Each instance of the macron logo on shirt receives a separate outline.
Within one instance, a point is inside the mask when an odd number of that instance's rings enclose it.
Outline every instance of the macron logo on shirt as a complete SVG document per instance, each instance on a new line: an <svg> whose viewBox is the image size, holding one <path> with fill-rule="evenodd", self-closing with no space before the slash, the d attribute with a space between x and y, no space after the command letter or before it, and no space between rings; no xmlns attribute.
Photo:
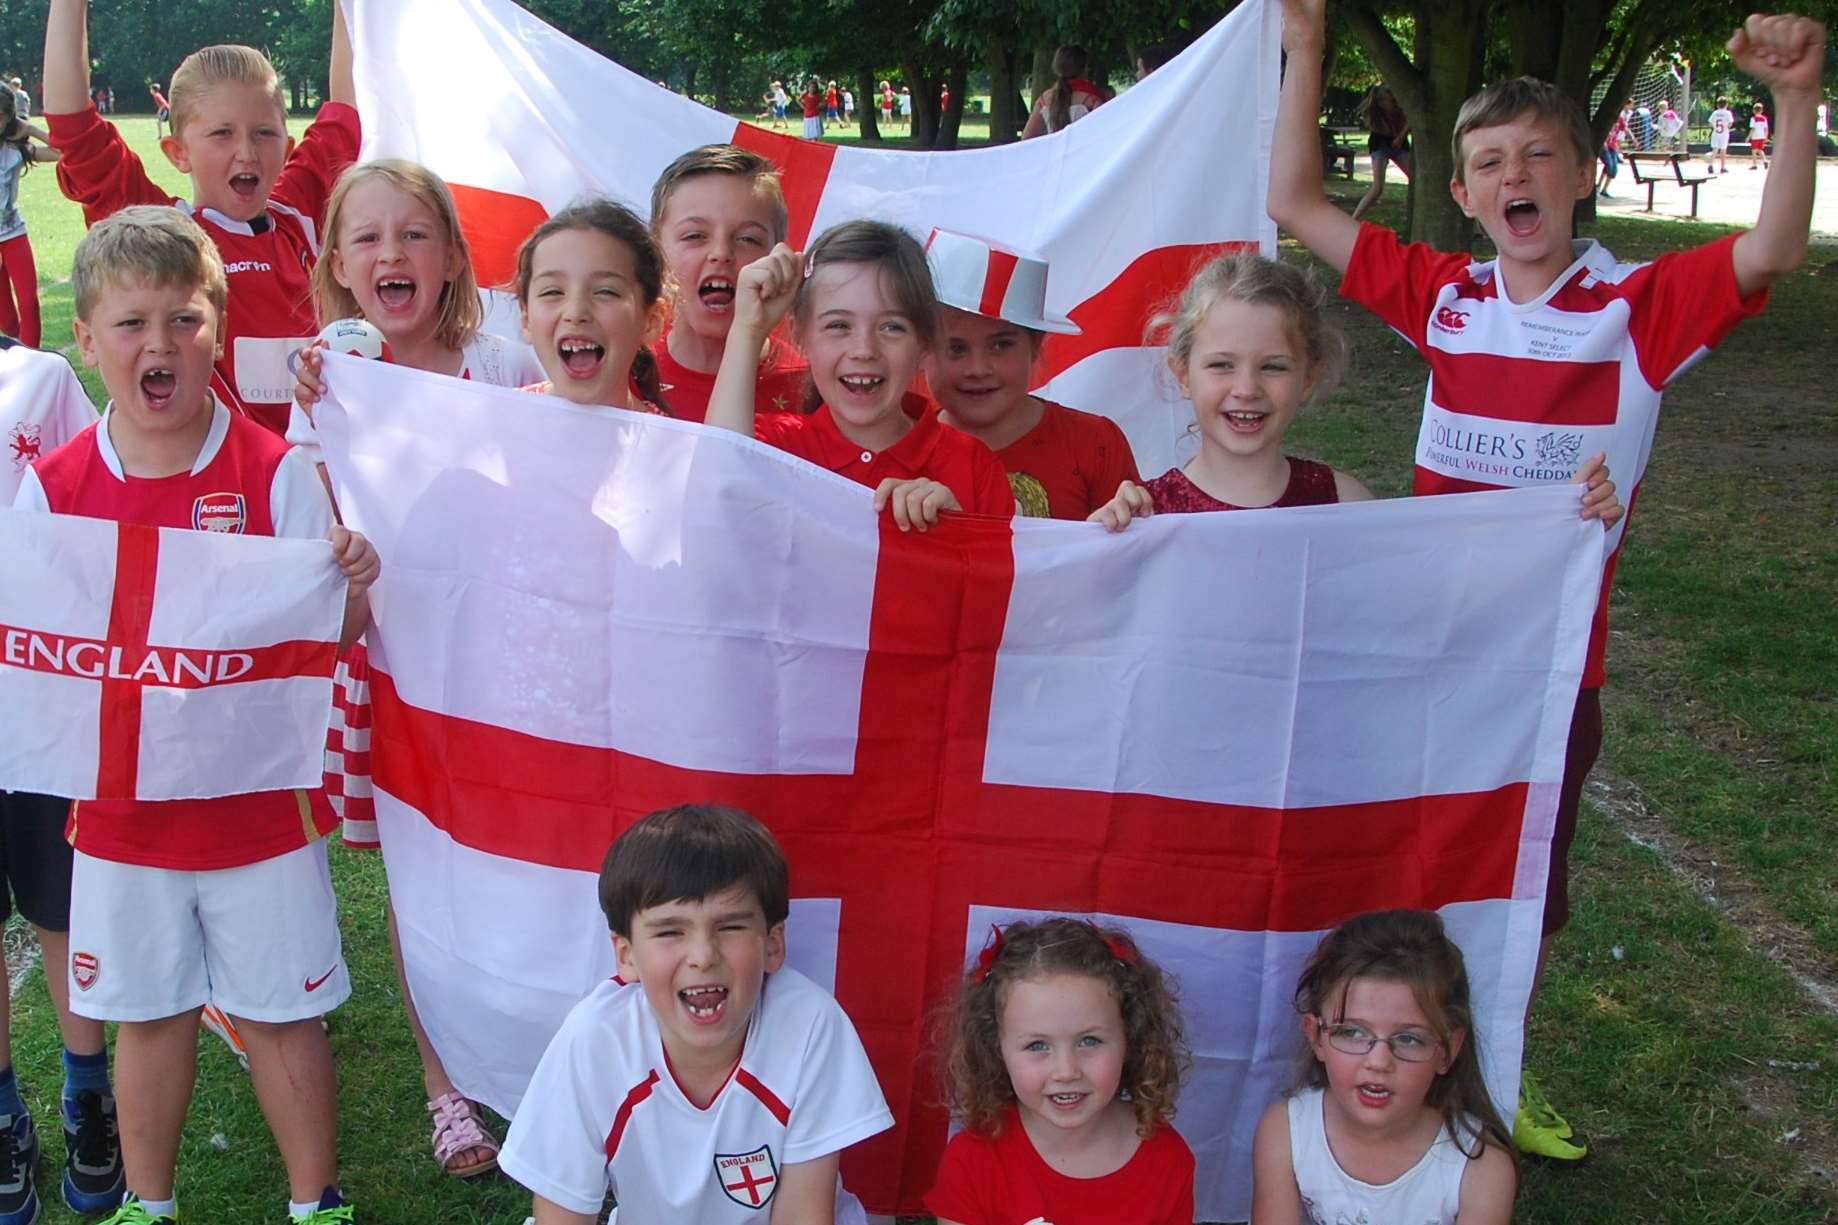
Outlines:
<svg viewBox="0 0 1838 1225"><path fill-rule="evenodd" d="M264 261L250 259L226 263L224 269L226 274L254 271L259 272L273 272L272 264Z"/></svg>

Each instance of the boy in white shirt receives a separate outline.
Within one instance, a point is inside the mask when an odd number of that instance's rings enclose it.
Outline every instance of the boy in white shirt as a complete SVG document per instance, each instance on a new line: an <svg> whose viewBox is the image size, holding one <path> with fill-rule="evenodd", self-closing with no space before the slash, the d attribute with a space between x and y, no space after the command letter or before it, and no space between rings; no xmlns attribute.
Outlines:
<svg viewBox="0 0 1838 1225"><path fill-rule="evenodd" d="M594 1225L609 1188L619 1203L612 1221L770 1222L821 1225L863 1217L856 1201L839 1187L839 1151L891 1126L893 1121L854 1027L832 996L784 963L790 880L782 852L767 828L747 814L718 806L685 805L643 817L615 841L600 872L599 895L611 929L619 976L599 986L571 1011L538 1065L500 1155L500 1168L533 1192L535 1225Z"/></svg>
<svg viewBox="0 0 1838 1225"><path fill-rule="evenodd" d="M1710 155L1708 160L1717 167L1717 174L1727 174L1727 151L1735 118L1726 97L1719 97L1717 107L1710 116Z"/></svg>

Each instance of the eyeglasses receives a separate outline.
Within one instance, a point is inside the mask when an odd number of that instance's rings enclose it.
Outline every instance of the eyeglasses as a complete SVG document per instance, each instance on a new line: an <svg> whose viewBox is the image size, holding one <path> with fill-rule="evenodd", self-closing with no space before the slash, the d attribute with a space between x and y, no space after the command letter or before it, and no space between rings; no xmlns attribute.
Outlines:
<svg viewBox="0 0 1838 1225"><path fill-rule="evenodd" d="M1354 1055L1367 1055L1379 1042L1386 1044L1395 1058L1401 1062L1418 1063L1431 1061L1443 1043L1432 1036L1415 1030L1400 1031L1387 1037L1380 1037L1360 1025L1347 1023L1327 1024L1324 1018L1317 1018L1323 1022L1323 1032L1330 1046L1341 1052Z"/></svg>

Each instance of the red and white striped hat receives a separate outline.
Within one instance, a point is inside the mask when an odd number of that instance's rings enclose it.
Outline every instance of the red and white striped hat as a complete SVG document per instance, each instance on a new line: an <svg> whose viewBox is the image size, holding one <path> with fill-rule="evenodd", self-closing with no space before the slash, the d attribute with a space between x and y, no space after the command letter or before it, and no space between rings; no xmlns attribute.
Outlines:
<svg viewBox="0 0 1838 1225"><path fill-rule="evenodd" d="M1045 313L1045 296L1048 268L1046 261L1007 250L983 239L953 231L933 228L926 245L937 298L944 305L1040 331L1076 335L1082 330L1069 319Z"/></svg>

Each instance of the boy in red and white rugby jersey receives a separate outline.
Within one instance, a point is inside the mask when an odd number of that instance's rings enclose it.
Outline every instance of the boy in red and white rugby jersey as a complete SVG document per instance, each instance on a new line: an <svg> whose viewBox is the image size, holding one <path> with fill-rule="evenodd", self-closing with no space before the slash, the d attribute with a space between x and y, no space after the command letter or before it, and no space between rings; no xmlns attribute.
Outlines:
<svg viewBox="0 0 1838 1225"><path fill-rule="evenodd" d="M176 1218L174 1183L179 1131L192 1090L200 1009L208 1003L233 1016L247 1046L254 1086L288 1171L292 1217L320 1225L353 1220L337 1188L331 1051L319 1018L349 995L323 839L336 822L323 791L287 791L188 801L83 803L72 812L68 833L74 847L69 974L73 1012L118 1023L117 1096L128 1196L116 1220L142 1225ZM211 393L212 367L223 342L226 286L220 258L201 227L172 207L133 206L98 224L78 247L72 276L77 340L86 363L99 368L111 399L103 418L32 466L13 507L160 526L330 539L348 588L343 641L353 642L368 621L367 590L380 568L368 541L333 524L330 505L312 463L273 434L232 412Z"/></svg>
<svg viewBox="0 0 1838 1225"><path fill-rule="evenodd" d="M325 210L334 181L357 154L360 137L349 46L340 6L335 4L328 101L297 146L286 132L286 96L271 62L253 47L228 45L203 48L183 60L170 81L171 127L160 146L173 165L191 177L191 200L179 200L151 181L119 133L88 104L87 0L51 0L46 31L44 106L52 144L62 152L56 176L65 195L80 204L90 225L129 204L177 205L199 221L221 252L230 287L226 344L216 364L213 392L231 408L249 415L278 434L285 433L294 386L287 358L317 333L309 274L318 254Z"/></svg>
<svg viewBox="0 0 1838 1225"><path fill-rule="evenodd" d="M1348 218L1325 197L1315 131L1320 103L1325 0L1285 0L1284 46L1288 56L1275 137L1268 202L1271 217L1344 275L1341 289L1414 343L1431 367L1416 458L1415 493L1434 494L1569 481L1581 461L1601 451L1629 489L1630 512L1652 447L1662 390L1765 304L1767 287L1799 265L1807 246L1813 193L1814 122L1826 34L1820 23L1799 16L1751 16L1727 44L1735 65L1773 90L1782 119L1776 161L1754 229L1644 264L1619 263L1596 242L1573 239L1573 205L1593 189L1593 142L1581 108L1553 87L1527 77L1490 87L1463 104L1454 130L1454 199L1483 227L1499 253L1491 262L1402 242L1394 232ZM1544 927L1546 943L1568 918L1568 856L1582 785L1600 749L1607 603L1625 520L1615 532L1570 737L1553 843ZM1527 1078L1514 1134L1523 1150L1568 1161L1587 1151Z"/></svg>
<svg viewBox="0 0 1838 1225"><path fill-rule="evenodd" d="M510 1129L500 1167L533 1192L535 1225L593 1225L610 1188L618 1200L620 1220L736 1225L768 1221L826 1222L862 1219L860 1205L842 1188L837 1171L840 1150L891 1127L893 1121L854 1026L832 995L785 963L790 874L781 849L765 826L744 812L708 805L687 805L646 815L616 839L600 871L599 898L612 932L619 977L603 983L572 1009L540 1061Z"/></svg>

